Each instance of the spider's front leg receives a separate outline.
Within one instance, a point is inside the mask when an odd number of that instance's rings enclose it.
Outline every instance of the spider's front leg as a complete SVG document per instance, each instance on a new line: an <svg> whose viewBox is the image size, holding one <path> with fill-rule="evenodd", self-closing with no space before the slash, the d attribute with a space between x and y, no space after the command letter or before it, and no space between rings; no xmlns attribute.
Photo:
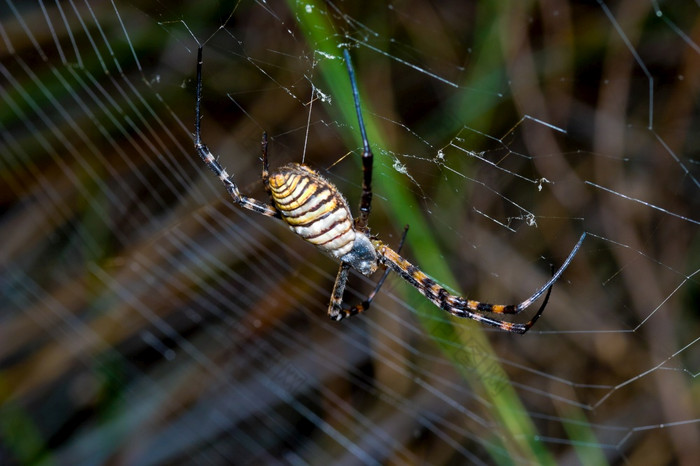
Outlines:
<svg viewBox="0 0 700 466"><path fill-rule="evenodd" d="M368 139L361 109L359 93L354 71L348 50L344 49L343 51L347 69L349 75L358 122L363 145L362 162L363 175L362 188L362 194L360 204L359 214L355 221L355 227L359 232L367 232L368 219L371 211L372 191L373 154L370 147Z"/></svg>
<svg viewBox="0 0 700 466"><path fill-rule="evenodd" d="M203 143L201 135L201 110L202 88L202 49L201 45L198 49L197 63L195 123L194 145L197 152L204 162L220 180L237 205L252 211L271 217L281 218L279 212L271 205L265 204L254 199L240 194L238 187L205 144ZM267 143L266 136L264 136L263 143L263 157L266 164L266 153ZM263 172L263 178L265 182L266 165Z"/></svg>

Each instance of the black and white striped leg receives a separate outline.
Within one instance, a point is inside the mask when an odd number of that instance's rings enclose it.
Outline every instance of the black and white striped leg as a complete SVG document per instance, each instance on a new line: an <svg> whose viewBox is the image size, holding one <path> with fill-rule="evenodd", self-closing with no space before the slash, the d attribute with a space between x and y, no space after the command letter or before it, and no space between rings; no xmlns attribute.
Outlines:
<svg viewBox="0 0 700 466"><path fill-rule="evenodd" d="M202 47L198 47L197 69L195 123L195 139L194 143L196 151L204 162L220 180L223 184L235 203L242 207L267 216L272 217L280 218L280 214L272 205L263 203L252 198L241 195L236 185L208 148L202 141L201 134L201 110L202 88ZM266 137L263 138L263 147L266 159Z"/></svg>

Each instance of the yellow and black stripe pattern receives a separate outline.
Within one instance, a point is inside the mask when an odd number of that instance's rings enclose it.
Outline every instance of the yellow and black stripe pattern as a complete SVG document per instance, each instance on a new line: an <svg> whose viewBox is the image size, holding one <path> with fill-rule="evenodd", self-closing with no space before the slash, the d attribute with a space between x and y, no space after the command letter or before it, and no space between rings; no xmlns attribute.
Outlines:
<svg viewBox="0 0 700 466"><path fill-rule="evenodd" d="M298 164L289 164L270 174L268 182L272 199L282 218L295 233L333 257L340 258L352 250L356 234L354 229L352 216L346 201L334 186L315 171L306 166Z"/></svg>

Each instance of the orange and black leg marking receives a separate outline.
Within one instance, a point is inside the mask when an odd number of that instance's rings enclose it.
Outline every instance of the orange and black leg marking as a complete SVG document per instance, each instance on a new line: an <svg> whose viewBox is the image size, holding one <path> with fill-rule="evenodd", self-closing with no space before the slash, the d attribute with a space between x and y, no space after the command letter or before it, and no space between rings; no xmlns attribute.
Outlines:
<svg viewBox="0 0 700 466"><path fill-rule="evenodd" d="M379 250L382 263L393 270L438 307L458 317L471 319L509 332L523 334L537 321L547 304L551 291L552 283L541 291L546 291L546 296L540 308L530 321L523 323L514 323L497 319L484 315L484 313L507 314L516 314L522 311L535 299L531 298L518 305L494 305L453 295L437 282L387 246L378 243Z"/></svg>

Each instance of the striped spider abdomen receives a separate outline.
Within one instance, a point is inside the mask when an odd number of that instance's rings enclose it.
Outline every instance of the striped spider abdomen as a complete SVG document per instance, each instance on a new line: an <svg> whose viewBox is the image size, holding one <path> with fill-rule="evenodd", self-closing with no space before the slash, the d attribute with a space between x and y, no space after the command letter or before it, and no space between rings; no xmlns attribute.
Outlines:
<svg viewBox="0 0 700 466"><path fill-rule="evenodd" d="M352 215L345 199L334 185L307 166L293 163L276 170L269 175L268 183L272 200L281 217L294 232L332 257L347 263L360 272L366 275L373 273L377 268L378 260L376 252L369 239L364 233L355 230Z"/></svg>

